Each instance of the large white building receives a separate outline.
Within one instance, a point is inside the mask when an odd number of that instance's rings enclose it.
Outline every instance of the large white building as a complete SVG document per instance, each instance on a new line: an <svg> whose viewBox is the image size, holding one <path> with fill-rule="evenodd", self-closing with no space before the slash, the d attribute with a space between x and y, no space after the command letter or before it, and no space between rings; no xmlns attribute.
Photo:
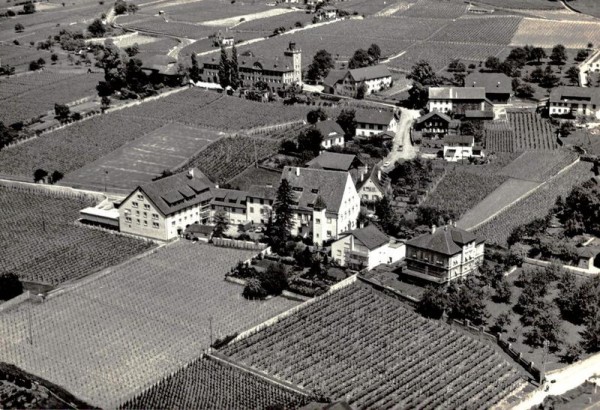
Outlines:
<svg viewBox="0 0 600 410"><path fill-rule="evenodd" d="M565 86L561 86L552 90L548 103L549 111L549 115L575 115L591 116L596 118L600 118L600 89L596 88L589 88Z"/></svg>
<svg viewBox="0 0 600 410"><path fill-rule="evenodd" d="M374 136L384 132L395 133L397 128L399 117L393 110L377 109L361 109L356 111L355 115L356 129L355 136Z"/></svg>
<svg viewBox="0 0 600 410"><path fill-rule="evenodd" d="M372 224L366 227L357 229L341 234L339 239L331 244L332 257L336 262L342 266L347 266L352 269L357 270L365 269L370 270L379 265L384 264L390 264L398 261L405 257L405 246L404 244L391 239Z"/></svg>
<svg viewBox="0 0 600 410"><path fill-rule="evenodd" d="M466 135L447 135L443 141L443 156L446 161L455 162L469 159L470 158L483 158L484 156L483 147L475 145L474 136Z"/></svg>
<svg viewBox="0 0 600 410"><path fill-rule="evenodd" d="M462 114L466 111L471 110L484 111L492 109L493 105L486 97L486 91L485 87L430 87L428 91L428 102L427 107L430 112L436 111L443 113L453 112L457 114Z"/></svg>
<svg viewBox="0 0 600 410"><path fill-rule="evenodd" d="M361 86L364 86L364 96L388 88L392 85L392 76L386 65L377 65L372 66L348 70L344 76L335 83L334 89L337 94L346 95L356 97Z"/></svg>

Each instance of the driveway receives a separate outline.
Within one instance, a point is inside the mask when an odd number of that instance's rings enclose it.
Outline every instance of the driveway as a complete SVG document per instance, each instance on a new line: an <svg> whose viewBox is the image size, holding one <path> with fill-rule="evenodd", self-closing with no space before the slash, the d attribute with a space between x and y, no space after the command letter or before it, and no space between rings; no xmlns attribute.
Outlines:
<svg viewBox="0 0 600 410"><path fill-rule="evenodd" d="M410 130L413 123L420 115L418 110L412 110L401 108L401 115L394 138L392 150L387 157L383 159L383 163L390 161L390 166L383 169L387 171L392 168L394 163L399 160L407 160L415 158L418 153L418 149L414 146L412 144L410 140ZM403 151L398 151L398 146L403 146Z"/></svg>

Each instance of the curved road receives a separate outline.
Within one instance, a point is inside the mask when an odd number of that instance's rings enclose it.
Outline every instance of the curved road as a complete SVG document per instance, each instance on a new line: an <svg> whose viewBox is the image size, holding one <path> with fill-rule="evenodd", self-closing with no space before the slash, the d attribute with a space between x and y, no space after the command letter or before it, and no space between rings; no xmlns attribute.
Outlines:
<svg viewBox="0 0 600 410"><path fill-rule="evenodd" d="M406 160L414 158L417 156L418 150L415 146L413 146L410 140L410 130L414 121L420 116L419 111L402 108L401 111L401 115L394 138L392 150L387 157L383 159L383 163L389 162L390 166L382 168L385 170L391 169L396 161L401 160ZM399 146L403 147L402 151L398 151Z"/></svg>

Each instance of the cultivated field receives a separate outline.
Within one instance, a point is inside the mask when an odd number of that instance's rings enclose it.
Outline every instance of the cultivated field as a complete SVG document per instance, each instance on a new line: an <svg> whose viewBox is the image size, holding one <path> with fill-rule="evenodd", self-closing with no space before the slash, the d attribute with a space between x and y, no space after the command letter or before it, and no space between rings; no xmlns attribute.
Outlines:
<svg viewBox="0 0 600 410"><path fill-rule="evenodd" d="M104 188L111 192L117 191L126 193L130 192L139 185L149 182L166 170L171 171L187 163L191 156L195 155L206 146L224 135L224 133L212 130L189 127L174 123L170 123L125 145L94 162L67 175L61 183L69 186L100 191Z"/></svg>
<svg viewBox="0 0 600 410"><path fill-rule="evenodd" d="M54 112L54 103L63 104L73 102L83 98L96 95L96 86L103 77L101 73L86 73L82 70L79 74L55 72L48 70L25 75L6 77L0 77L0 120L7 124L11 124L21 121L25 121L46 114L50 111Z"/></svg>
<svg viewBox="0 0 600 410"><path fill-rule="evenodd" d="M527 44L533 44L537 46L550 48L557 44L562 44L567 48L585 48L588 43L600 44L600 23L596 22L582 21L564 21L537 19L524 18L519 25L519 27L512 40L511 45L518 46L523 46Z"/></svg>
<svg viewBox="0 0 600 410"><path fill-rule="evenodd" d="M526 151L516 159L497 173L512 178L538 182L543 182L555 175L568 165L577 160L577 154L569 151Z"/></svg>
<svg viewBox="0 0 600 410"><path fill-rule="evenodd" d="M233 359L310 390L317 389L334 400L347 400L354 408L430 408L443 407L488 408L510 392L520 383L519 373L492 348L439 322L427 320L408 309L398 300L382 294L363 284L355 283L326 296L263 330L224 348L222 352Z"/></svg>
<svg viewBox="0 0 600 410"><path fill-rule="evenodd" d="M506 246L506 241L512 230L518 226L528 223L537 218L544 217L553 207L558 196L564 197L569 194L573 187L589 179L593 176L591 163L583 162L578 162L573 167L552 179L529 196L508 209L495 218L476 229L475 233L486 238L487 243Z"/></svg>
<svg viewBox="0 0 600 410"><path fill-rule="evenodd" d="M555 128L547 121L543 120L533 112L521 111L508 111L507 114L508 121L487 122L484 126L485 142L487 151L510 152L517 152L525 150L555 150L559 148L557 140Z"/></svg>
<svg viewBox="0 0 600 410"><path fill-rule="evenodd" d="M174 408L229 409L235 409L298 408L309 403L307 397L266 381L262 378L231 366L211 357L204 357L198 359L165 379L155 386L124 404L121 408L126 409Z"/></svg>
<svg viewBox="0 0 600 410"><path fill-rule="evenodd" d="M431 38L431 41L492 44L505 45L510 44L511 40L519 25L521 18L508 16L487 17L470 17L461 18L451 22Z"/></svg>
<svg viewBox="0 0 600 410"><path fill-rule="evenodd" d="M281 27L283 27L287 30L296 28L296 23L300 23L304 26L312 24L313 15L302 11L296 11L298 12L286 13L271 17L249 21L240 24L235 27L235 32L256 32L266 36L272 34L274 29Z"/></svg>
<svg viewBox="0 0 600 410"><path fill-rule="evenodd" d="M176 242L138 260L132 261L102 276L46 300L43 304L25 304L0 314L0 359L11 363L62 386L78 397L104 408L113 408L198 358L210 342L212 329L212 340L252 327L297 304L286 299L276 298L266 301L248 301L241 296L240 287L224 281L224 274L239 261L251 257L250 252L184 242ZM29 328L32 333L32 344L28 343Z"/></svg>
<svg viewBox="0 0 600 410"><path fill-rule="evenodd" d="M467 4L459 2L455 0L418 0L413 4L406 8L403 8L393 15L396 16L402 16L416 18L449 19L454 19L459 17L466 13L467 9Z"/></svg>
<svg viewBox="0 0 600 410"><path fill-rule="evenodd" d="M193 39L203 38L215 33L215 28L183 22L172 21L166 22L162 17L144 16L132 15L137 18L130 21L125 20L121 17L117 18L117 22L127 28L136 30L147 31L153 33L159 33L177 37L181 37Z"/></svg>
<svg viewBox="0 0 600 410"><path fill-rule="evenodd" d="M184 168L198 167L204 173L212 180L219 183L227 182L242 172L257 160L259 161L276 153L279 148L279 143L273 140L240 136L235 136L228 138L223 138L210 145L195 156L186 164Z"/></svg>
<svg viewBox="0 0 600 410"><path fill-rule="evenodd" d="M485 1L479 1L476 3L487 4L493 7L527 10L549 10L562 9L562 5L558 2L551 1L547 0L489 0Z"/></svg>
<svg viewBox="0 0 600 410"><path fill-rule="evenodd" d="M572 2L569 5L573 8L583 13L596 17L600 17L600 4L595 0L578 0L576 3Z"/></svg>
<svg viewBox="0 0 600 410"><path fill-rule="evenodd" d="M429 206L448 211L459 217L483 199L501 185L507 178L503 176L491 174L487 175L471 173L464 171L459 170L448 172L423 204L425 206Z"/></svg>
<svg viewBox="0 0 600 410"><path fill-rule="evenodd" d="M507 180L486 196L479 202L466 211L466 212L456 224L463 229L471 229L480 224L493 215L539 186L541 183L511 178Z"/></svg>
<svg viewBox="0 0 600 410"><path fill-rule="evenodd" d="M22 71L27 71L30 62L42 58L47 62L51 61L51 53L43 50L38 50L32 46L28 46L0 43L0 54L2 58L1 64L13 66L17 72ZM14 24L11 29L14 33Z"/></svg>
<svg viewBox="0 0 600 410"><path fill-rule="evenodd" d="M119 263L152 247L151 243L146 242L76 225L80 210L97 202L96 198L72 198L57 194L51 195L38 192L26 192L0 187L0 208L3 216L0 220L0 241L2 248L0 255L0 273L13 272L23 280L52 285L57 285L66 281L76 279L102 269Z"/></svg>

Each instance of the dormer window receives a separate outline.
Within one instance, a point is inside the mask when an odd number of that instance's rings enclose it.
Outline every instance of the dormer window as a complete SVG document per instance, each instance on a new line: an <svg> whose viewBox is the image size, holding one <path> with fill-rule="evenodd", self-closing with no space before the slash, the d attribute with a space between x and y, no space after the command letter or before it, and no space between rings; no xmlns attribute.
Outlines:
<svg viewBox="0 0 600 410"><path fill-rule="evenodd" d="M292 189L295 191L299 192L303 192L303 188L301 187L293 187Z"/></svg>
<svg viewBox="0 0 600 410"><path fill-rule="evenodd" d="M313 189L310 191L314 194L318 194L319 190L317 189Z"/></svg>

